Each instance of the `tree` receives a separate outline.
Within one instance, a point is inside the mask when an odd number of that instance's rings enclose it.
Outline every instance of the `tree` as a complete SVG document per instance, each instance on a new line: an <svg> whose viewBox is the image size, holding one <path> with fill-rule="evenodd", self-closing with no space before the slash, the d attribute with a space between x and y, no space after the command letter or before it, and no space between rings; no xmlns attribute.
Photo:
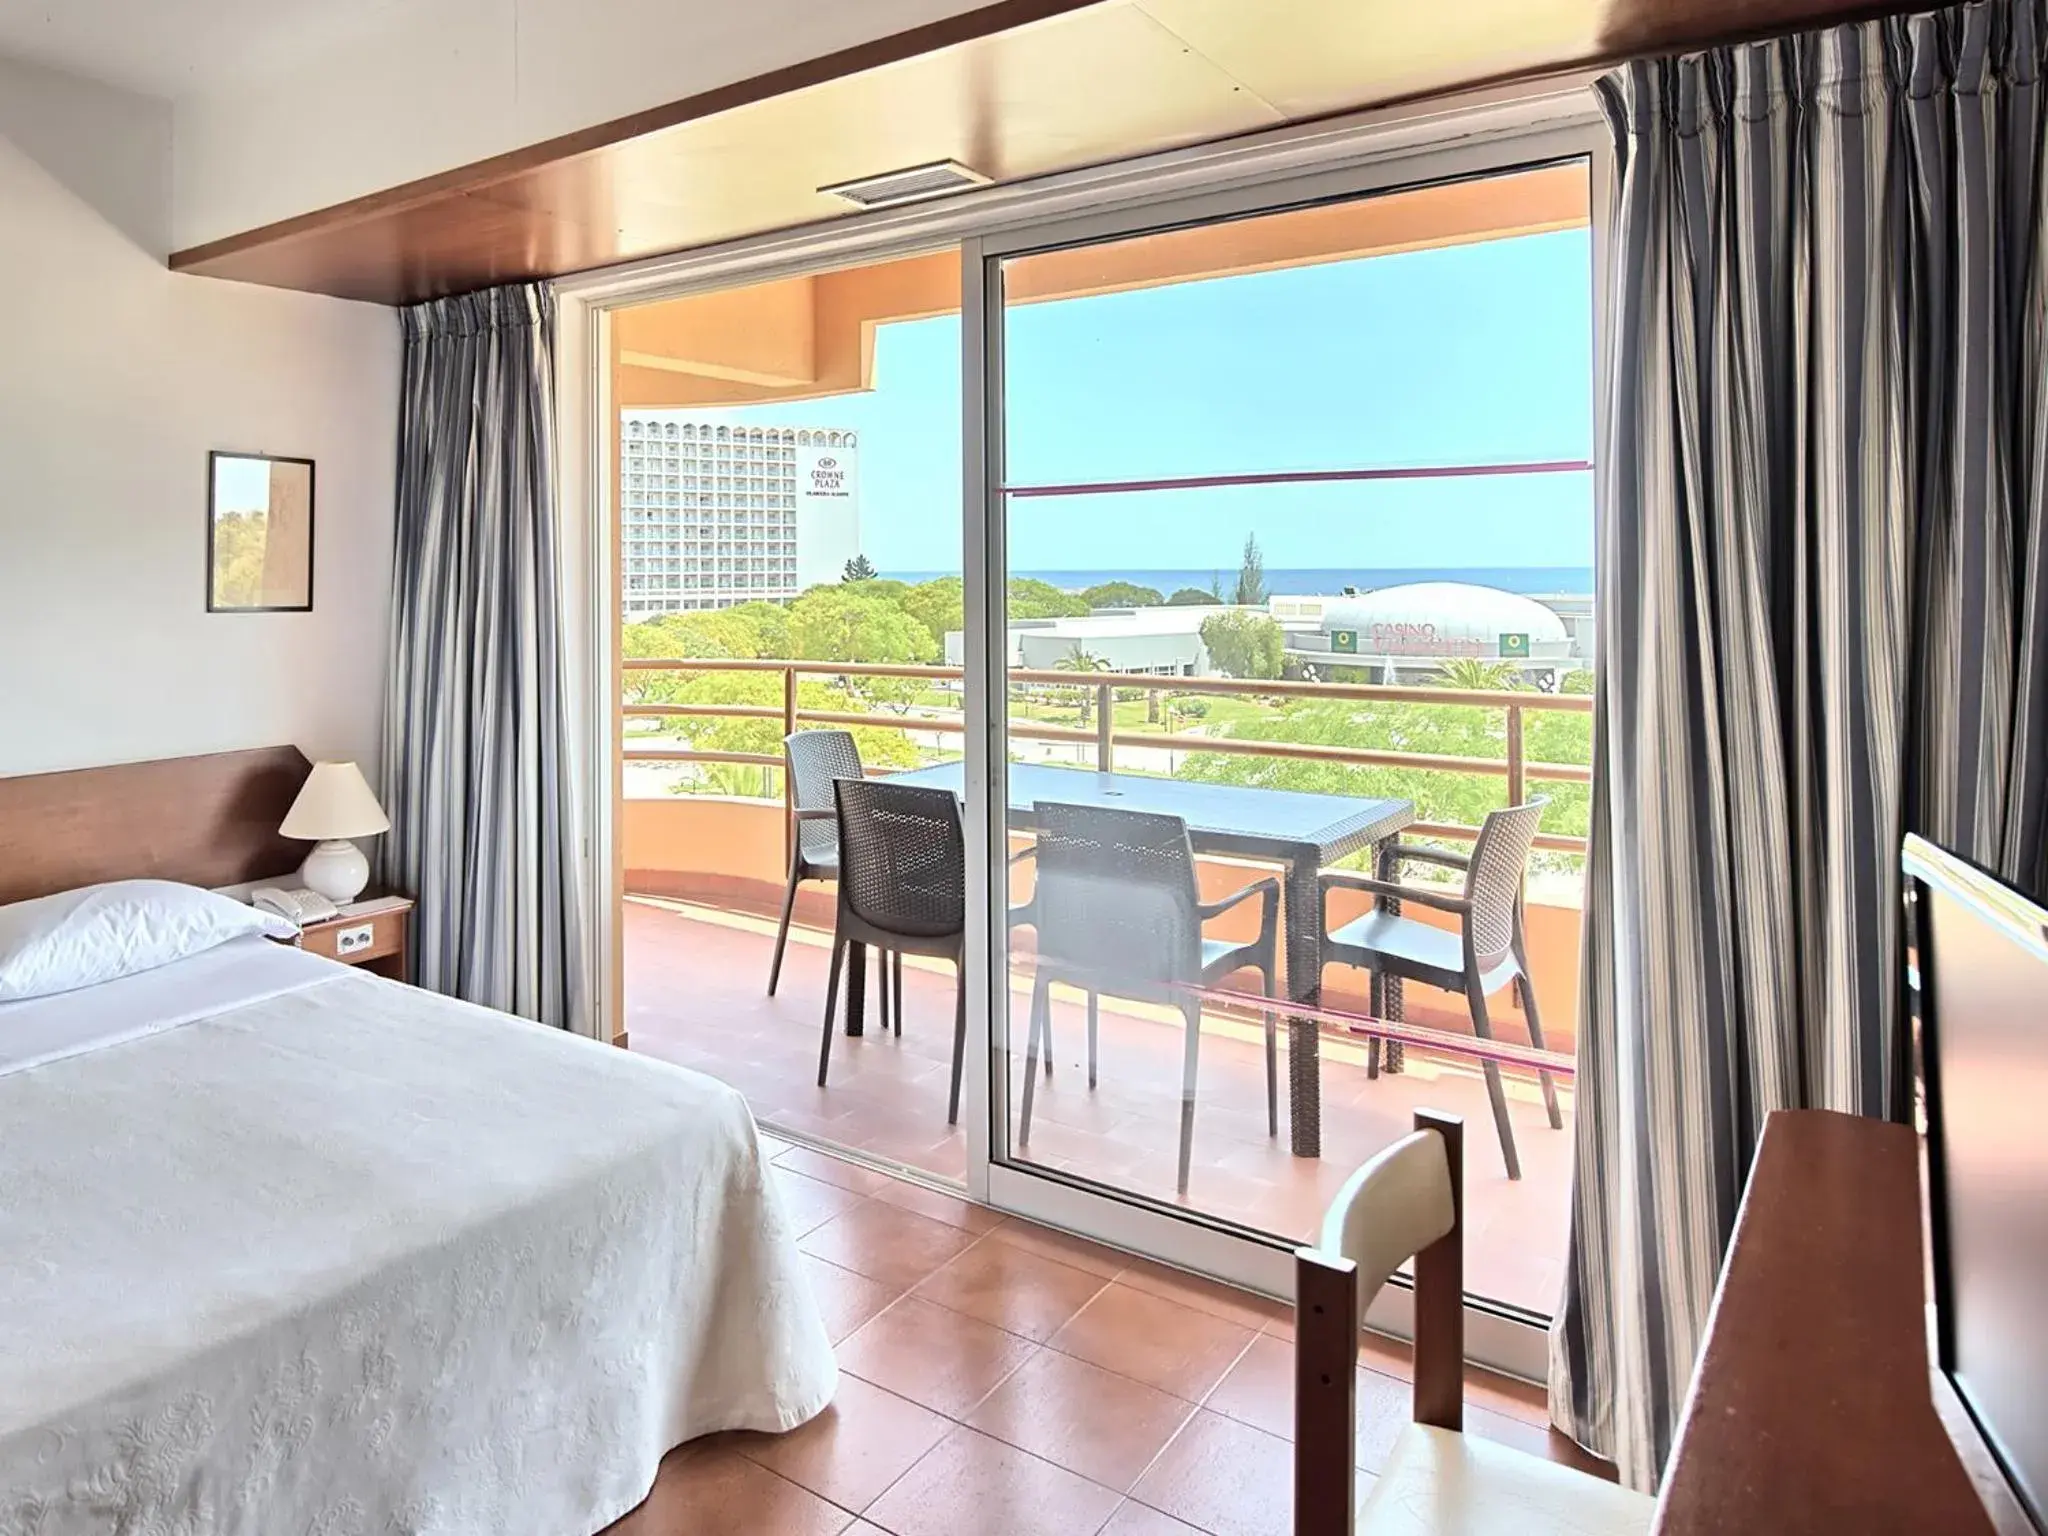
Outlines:
<svg viewBox="0 0 2048 1536"><path fill-rule="evenodd" d="M1512 662L1492 661L1471 657L1446 660L1439 667L1432 681L1435 686L1451 689L1478 691L1503 691L1520 689L1523 685L1522 673Z"/></svg>
<svg viewBox="0 0 2048 1536"><path fill-rule="evenodd" d="M1226 675L1237 678L1276 679L1281 676L1285 657L1284 633L1278 623L1264 614L1232 610L1211 615L1203 620L1199 634L1213 664Z"/></svg>
<svg viewBox="0 0 2048 1536"><path fill-rule="evenodd" d="M1225 734L1237 739L1506 759L1506 714L1501 708L1457 704L1362 703L1320 699L1300 701L1234 721ZM1374 767L1235 754L1197 753L1185 760L1175 776L1194 780L1323 793L1412 800L1419 820L1477 826L1486 813L1503 805L1503 778L1418 767ZM1591 762L1591 716L1531 708L1523 718L1528 761L1585 764ZM1551 800L1543 819L1543 831L1584 836L1589 824L1589 786L1565 781L1543 781L1539 791Z"/></svg>
<svg viewBox="0 0 2048 1536"><path fill-rule="evenodd" d="M1086 617L1091 610L1087 602L1079 595L1066 592L1040 579L1020 577L1010 579L1007 584L1007 603L1009 616L1012 620L1062 617Z"/></svg>
<svg viewBox="0 0 2048 1536"><path fill-rule="evenodd" d="M873 595L859 583L815 590L794 601L788 612L793 654L800 659L889 663L924 663L937 659L937 649L927 628L888 597Z"/></svg>
<svg viewBox="0 0 2048 1536"><path fill-rule="evenodd" d="M857 554L845 562L841 580L845 583L856 583L874 580L878 574L877 570L864 554Z"/></svg>
<svg viewBox="0 0 2048 1536"><path fill-rule="evenodd" d="M783 604L760 600L753 600L738 604L723 611L729 620L745 623L751 628L752 646L750 654L762 658L787 658L792 656L789 611Z"/></svg>
<svg viewBox="0 0 2048 1536"><path fill-rule="evenodd" d="M256 607L262 602L262 581L266 554L267 510L254 510L246 512L224 512L215 518L213 528L213 588L215 600L225 607Z"/></svg>
<svg viewBox="0 0 2048 1536"><path fill-rule="evenodd" d="M1175 591L1165 602L1170 606L1206 606L1219 605L1221 600L1213 591L1190 587L1184 587Z"/></svg>
<svg viewBox="0 0 2048 1536"><path fill-rule="evenodd" d="M1254 534L1248 534L1244 546L1240 569L1232 601L1238 607L1261 607L1267 602L1269 594L1264 575L1263 557Z"/></svg>
<svg viewBox="0 0 2048 1536"><path fill-rule="evenodd" d="M1566 695L1592 695L1595 690L1595 676L1592 671L1585 669L1574 669L1565 673L1560 681L1559 692Z"/></svg>
<svg viewBox="0 0 2048 1536"><path fill-rule="evenodd" d="M1108 661L1099 655L1088 651L1077 642L1070 649L1068 654L1055 663L1055 670L1082 673L1102 673L1110 670ZM1096 690L1085 687L1080 690L1079 726L1084 729L1090 726Z"/></svg>
<svg viewBox="0 0 2048 1536"><path fill-rule="evenodd" d="M1083 590L1078 596L1092 609L1126 607L1159 606L1165 600L1157 589L1127 581L1117 580L1092 586Z"/></svg>
<svg viewBox="0 0 2048 1536"><path fill-rule="evenodd" d="M922 623L931 635L935 646L942 647L946 634L964 630L964 584L960 577L950 575L908 587L899 601L908 614Z"/></svg>

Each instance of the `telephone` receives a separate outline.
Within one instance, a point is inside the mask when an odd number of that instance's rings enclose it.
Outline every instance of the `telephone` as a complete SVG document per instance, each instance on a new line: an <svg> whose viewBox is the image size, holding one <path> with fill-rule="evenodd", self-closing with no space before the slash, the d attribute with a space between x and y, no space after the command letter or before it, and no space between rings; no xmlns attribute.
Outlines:
<svg viewBox="0 0 2048 1536"><path fill-rule="evenodd" d="M327 920L339 916L339 908L325 896L308 889L286 889L275 887L262 887L250 892L251 904L282 915L302 928L309 923Z"/></svg>

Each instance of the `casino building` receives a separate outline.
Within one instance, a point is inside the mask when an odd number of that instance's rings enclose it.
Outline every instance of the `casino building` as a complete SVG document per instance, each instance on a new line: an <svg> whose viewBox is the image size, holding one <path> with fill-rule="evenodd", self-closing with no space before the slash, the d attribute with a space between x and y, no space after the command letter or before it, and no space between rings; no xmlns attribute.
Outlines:
<svg viewBox="0 0 2048 1536"><path fill-rule="evenodd" d="M1467 583L1425 582L1329 597L1275 597L1269 609L1285 630L1288 655L1325 680L1396 683L1432 681L1446 661L1460 658L1514 665L1532 687L1554 689L1565 672L1591 666L1590 615L1584 598L1543 599Z"/></svg>

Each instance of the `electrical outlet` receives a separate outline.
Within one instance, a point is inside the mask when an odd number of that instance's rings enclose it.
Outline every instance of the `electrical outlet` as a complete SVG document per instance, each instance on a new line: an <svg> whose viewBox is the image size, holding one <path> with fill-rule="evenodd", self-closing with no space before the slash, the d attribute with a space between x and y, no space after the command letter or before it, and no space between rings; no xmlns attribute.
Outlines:
<svg viewBox="0 0 2048 1536"><path fill-rule="evenodd" d="M337 954L344 956L354 954L370 947L374 939L374 927L368 923L360 926L339 931L336 936Z"/></svg>

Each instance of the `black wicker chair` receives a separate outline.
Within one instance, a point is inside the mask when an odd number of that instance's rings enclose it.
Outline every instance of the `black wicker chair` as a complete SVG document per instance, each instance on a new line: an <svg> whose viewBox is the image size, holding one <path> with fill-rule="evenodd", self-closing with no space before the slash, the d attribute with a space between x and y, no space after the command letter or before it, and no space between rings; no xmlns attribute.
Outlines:
<svg viewBox="0 0 2048 1536"><path fill-rule="evenodd" d="M1320 882L1325 897L1331 889L1356 889L1375 895L1375 909L1326 935L1327 961L1371 971L1371 1009L1376 1016L1383 1011L1384 977L1393 976L1465 995L1478 1038L1493 1039L1486 997L1512 982L1518 990L1534 1046L1546 1048L1524 942L1521 890L1525 865L1548 799L1538 799L1486 815L1470 855L1393 842L1381 848L1376 878L1344 872L1324 872ZM1498 1064L1488 1059L1482 1065L1508 1178L1519 1179L1520 1167ZM1466 872L1461 893L1397 883L1402 862L1425 862ZM1456 933L1397 914L1388 902L1412 902L1459 916ZM1551 1073L1539 1074L1551 1128L1561 1128L1562 1121ZM1369 1048L1369 1074L1377 1076L1381 1045L1376 1038Z"/></svg>
<svg viewBox="0 0 2048 1536"><path fill-rule="evenodd" d="M833 787L835 779L862 779L864 770L854 736L843 728L795 732L785 738L786 771L791 782L796 828L790 868L773 953L767 990L770 997L776 994L798 887L804 880L838 880L839 845ZM878 987L885 1026L892 1016L890 993L892 958L886 953L877 956ZM901 955L893 958L895 990L894 1021L897 1034L901 1029Z"/></svg>
<svg viewBox="0 0 2048 1536"><path fill-rule="evenodd" d="M951 959L958 970L948 1123L958 1122L966 1021L963 947L966 915L966 881L964 845L958 802L950 789L843 778L834 781L839 858L838 901L817 1084L826 1087L834 1029L835 1006L842 963L850 945L869 944L898 956L908 952Z"/></svg>
<svg viewBox="0 0 2048 1536"><path fill-rule="evenodd" d="M1057 980L1088 993L1088 1063L1091 1088L1096 1080L1098 994L1170 1003L1186 1018L1177 1188L1185 1194L1189 1178L1202 1003L1189 990L1211 987L1239 969L1258 969L1267 999L1276 994L1278 879L1259 879L1214 904L1201 902L1187 825L1178 817L1040 801L1034 808L1036 881L1031 901L1011 913L1012 924L1035 927L1038 947L1020 1111L1019 1145L1028 1145L1039 1054L1051 1050L1050 986ZM1201 924L1256 896L1262 903L1259 935L1247 943L1205 938ZM1277 1014L1268 1008L1265 1023L1269 1134L1277 1134Z"/></svg>

